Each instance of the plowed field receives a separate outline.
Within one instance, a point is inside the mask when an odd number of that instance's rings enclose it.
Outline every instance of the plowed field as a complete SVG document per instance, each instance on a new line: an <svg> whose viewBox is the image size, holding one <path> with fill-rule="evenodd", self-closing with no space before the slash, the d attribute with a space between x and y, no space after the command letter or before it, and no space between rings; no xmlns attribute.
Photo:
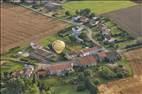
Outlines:
<svg viewBox="0 0 142 94"><path fill-rule="evenodd" d="M133 6L128 8L122 9L108 13L105 14L105 16L109 17L112 21L116 23L120 28L126 31L132 36L135 38L140 38L141 40L142 34L142 6L141 4L139 5Z"/></svg>
<svg viewBox="0 0 142 94"><path fill-rule="evenodd" d="M25 43L30 43L32 41L37 41L42 38L58 32L65 28L68 24L62 21L57 20L40 14L32 11L23 7L15 5L7 4L2 4L0 8L1 10L1 39L0 37L1 43L1 53L5 52L12 48L19 46Z"/></svg>

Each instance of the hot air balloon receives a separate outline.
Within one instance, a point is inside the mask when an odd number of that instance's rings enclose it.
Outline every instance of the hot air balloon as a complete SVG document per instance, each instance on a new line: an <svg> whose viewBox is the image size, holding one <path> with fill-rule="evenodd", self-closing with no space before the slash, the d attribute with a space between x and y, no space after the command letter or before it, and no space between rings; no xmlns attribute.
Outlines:
<svg viewBox="0 0 142 94"><path fill-rule="evenodd" d="M65 43L64 42L60 40L57 40L52 43L52 47L56 53L60 54L61 53L62 53L65 47Z"/></svg>

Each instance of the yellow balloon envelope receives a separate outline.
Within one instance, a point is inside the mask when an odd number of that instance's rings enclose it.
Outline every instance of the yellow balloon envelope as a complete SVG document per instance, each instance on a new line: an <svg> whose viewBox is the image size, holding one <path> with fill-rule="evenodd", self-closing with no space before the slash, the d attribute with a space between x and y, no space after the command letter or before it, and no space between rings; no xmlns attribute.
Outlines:
<svg viewBox="0 0 142 94"><path fill-rule="evenodd" d="M63 52L61 51L63 51L65 47L65 43L64 42L60 40L57 40L52 43L52 47L55 51L55 52L59 54Z"/></svg>

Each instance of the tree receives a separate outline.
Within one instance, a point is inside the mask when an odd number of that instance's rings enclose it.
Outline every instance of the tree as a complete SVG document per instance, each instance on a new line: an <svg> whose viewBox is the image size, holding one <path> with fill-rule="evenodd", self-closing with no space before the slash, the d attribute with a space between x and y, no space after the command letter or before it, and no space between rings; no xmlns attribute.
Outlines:
<svg viewBox="0 0 142 94"><path fill-rule="evenodd" d="M129 72L123 65L119 65L118 67L113 70L116 72L116 77L119 78L123 78L129 76Z"/></svg>
<svg viewBox="0 0 142 94"><path fill-rule="evenodd" d="M97 94L98 92L98 90L95 84L88 78L85 79L85 84L86 88L90 91L90 94Z"/></svg>
<svg viewBox="0 0 142 94"><path fill-rule="evenodd" d="M92 70L88 69L84 71L84 75L87 76L92 76L93 72L92 74Z"/></svg>
<svg viewBox="0 0 142 94"><path fill-rule="evenodd" d="M84 84L81 84L77 86L77 91L84 91L86 89Z"/></svg>
<svg viewBox="0 0 142 94"><path fill-rule="evenodd" d="M106 66L102 66L99 68L99 72L100 76L104 78L109 80L115 77L116 76L114 72L109 68Z"/></svg>
<svg viewBox="0 0 142 94"><path fill-rule="evenodd" d="M90 13L89 18L95 17L95 13Z"/></svg>
<svg viewBox="0 0 142 94"><path fill-rule="evenodd" d="M85 78L84 73L80 73L78 76L78 78L80 81L84 81Z"/></svg>
<svg viewBox="0 0 142 94"><path fill-rule="evenodd" d="M95 79L94 82L95 86L96 85L100 84L100 80L99 79Z"/></svg>
<svg viewBox="0 0 142 94"><path fill-rule="evenodd" d="M1 72L0 75L1 80L3 80L5 77L3 72Z"/></svg>
<svg viewBox="0 0 142 94"><path fill-rule="evenodd" d="M25 84L23 80L18 78L19 79L10 79L10 80L6 82L5 88L3 92L3 94L23 94L24 92L24 88Z"/></svg>
<svg viewBox="0 0 142 94"><path fill-rule="evenodd" d="M70 16L71 15L69 11L66 11L65 14L66 16Z"/></svg>
<svg viewBox="0 0 142 94"><path fill-rule="evenodd" d="M33 84L30 88L25 91L25 94L40 94L39 88L38 88L36 84ZM14 93L13 92L13 94L14 94Z"/></svg>
<svg viewBox="0 0 142 94"><path fill-rule="evenodd" d="M80 15L80 11L78 10L75 11L76 15Z"/></svg>
<svg viewBox="0 0 142 94"><path fill-rule="evenodd" d="M85 16L89 16L89 15L91 11L89 8L84 9L80 10L80 15Z"/></svg>

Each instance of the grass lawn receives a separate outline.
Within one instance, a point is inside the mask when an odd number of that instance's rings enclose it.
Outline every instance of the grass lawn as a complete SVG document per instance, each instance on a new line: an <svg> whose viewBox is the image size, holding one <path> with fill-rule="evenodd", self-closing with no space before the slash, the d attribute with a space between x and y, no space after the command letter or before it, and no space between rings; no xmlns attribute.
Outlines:
<svg viewBox="0 0 142 94"><path fill-rule="evenodd" d="M62 84L62 80L58 78L54 77L49 78L41 79L41 82L43 82L47 85L46 86L52 87L64 85Z"/></svg>
<svg viewBox="0 0 142 94"><path fill-rule="evenodd" d="M64 50L70 51L74 51L82 49L81 45L71 41L70 40L68 37L60 37L56 34L52 36L49 36L41 40L40 39L40 44L44 46L45 47L47 47L48 44L50 44L56 40L60 40L64 41L66 45L66 49Z"/></svg>
<svg viewBox="0 0 142 94"><path fill-rule="evenodd" d="M2 65L1 66L1 72L10 72L23 69L23 65L22 64L10 61L4 61L6 62Z"/></svg>
<svg viewBox="0 0 142 94"><path fill-rule="evenodd" d="M42 79L41 82L44 82L46 86L53 88L52 89L55 93L53 94L90 94L88 90L83 91L81 92L77 92L76 90L76 86L72 85L68 83L64 83L66 82L65 79L63 79L56 77L50 77L52 78Z"/></svg>
<svg viewBox="0 0 142 94"><path fill-rule="evenodd" d="M65 11L66 10L68 10L73 13L75 10L80 9L89 8L94 12L97 14L101 14L116 10L129 7L135 5L136 5L136 4L130 1L70 1L72 2L68 2L64 4Z"/></svg>
<svg viewBox="0 0 142 94"><path fill-rule="evenodd" d="M76 91L76 87L75 87L71 85L63 85L65 86L56 87L52 88L55 90L55 94L90 94L89 91L85 90L86 91L78 92Z"/></svg>
<svg viewBox="0 0 142 94"><path fill-rule="evenodd" d="M118 43L116 44L118 45L120 49L124 49L126 46L131 45L136 43L136 41L134 40L129 40L124 42Z"/></svg>

